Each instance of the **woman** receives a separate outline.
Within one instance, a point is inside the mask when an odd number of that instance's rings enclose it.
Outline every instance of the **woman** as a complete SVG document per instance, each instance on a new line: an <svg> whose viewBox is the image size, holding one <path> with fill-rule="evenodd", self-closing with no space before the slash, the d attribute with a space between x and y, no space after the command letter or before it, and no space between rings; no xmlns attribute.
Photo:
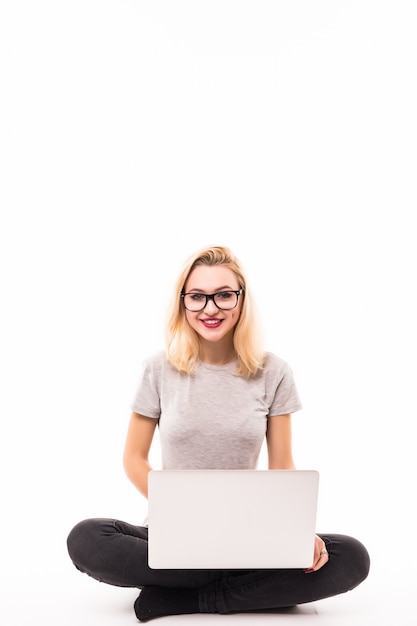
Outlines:
<svg viewBox="0 0 417 626"><path fill-rule="evenodd" d="M287 364L277 356L262 350L253 302L242 267L229 248L211 247L198 252L188 260L177 282L167 324L166 351L155 355L146 362L134 403L124 451L124 467L129 478L143 495L147 497L147 475L151 468L148 457L156 426L159 425L163 469L255 469L263 440L266 436L269 469L295 469L291 445L291 414L301 408L292 373ZM194 613L227 613L273 609L314 601L339 594L354 588L368 576L369 556L364 546L354 538L340 535L315 536L314 561L307 570L151 570L147 563L147 529L111 519L89 519L77 524L68 537L68 547L71 558L78 569L101 581L114 585L141 588L141 593L135 603L135 614L141 622L164 615Z"/></svg>

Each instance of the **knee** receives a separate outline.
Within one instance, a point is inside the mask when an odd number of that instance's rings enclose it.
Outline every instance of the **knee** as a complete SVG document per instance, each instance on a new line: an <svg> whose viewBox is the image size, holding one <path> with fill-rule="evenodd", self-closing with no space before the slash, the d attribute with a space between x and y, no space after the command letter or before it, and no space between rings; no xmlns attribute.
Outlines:
<svg viewBox="0 0 417 626"><path fill-rule="evenodd" d="M366 579L369 573L370 567L370 556L365 546L358 540L352 537L344 535L334 535L331 539L332 549L334 549L335 555L339 557L339 562L342 570L346 588L345 590L348 591L354 588Z"/></svg>
<svg viewBox="0 0 417 626"><path fill-rule="evenodd" d="M352 586L355 586L367 578L370 568L370 556L365 546L358 540L352 537L349 537L348 550L350 556L350 560L352 564L353 576L356 583Z"/></svg>
<svg viewBox="0 0 417 626"><path fill-rule="evenodd" d="M82 571L84 571L83 562L90 549L96 542L99 534L100 520L94 519L86 519L76 524L67 537L67 547L69 555L75 566Z"/></svg>

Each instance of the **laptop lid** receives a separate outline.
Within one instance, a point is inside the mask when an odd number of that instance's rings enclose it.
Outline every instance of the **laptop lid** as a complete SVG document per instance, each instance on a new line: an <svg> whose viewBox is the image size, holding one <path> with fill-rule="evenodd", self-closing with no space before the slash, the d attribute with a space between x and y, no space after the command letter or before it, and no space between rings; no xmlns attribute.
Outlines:
<svg viewBox="0 0 417 626"><path fill-rule="evenodd" d="M149 567L159 569L235 569L304 568L311 566L313 560L319 477L317 470L152 470L148 476L148 510L149 532L148 557Z"/></svg>

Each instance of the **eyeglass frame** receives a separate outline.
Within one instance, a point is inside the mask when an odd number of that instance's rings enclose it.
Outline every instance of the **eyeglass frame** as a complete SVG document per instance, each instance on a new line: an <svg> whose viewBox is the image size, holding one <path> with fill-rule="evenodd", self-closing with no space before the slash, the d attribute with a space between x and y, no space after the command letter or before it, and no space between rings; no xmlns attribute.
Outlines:
<svg viewBox="0 0 417 626"><path fill-rule="evenodd" d="M241 286L240 290L233 290L227 289L211 294L206 294L199 292L191 292L181 293L181 298L185 309L191 312L199 312L205 309L209 301L212 300L215 306L220 310L232 310L237 307L239 301L239 297L243 292L244 290ZM236 297L236 304L232 307L228 309L224 309L218 305L214 299L214 297L222 293L235 293ZM187 295L197 295L197 294L205 297L205 302L201 309L195 310L191 310L187 308L184 301L184 297Z"/></svg>

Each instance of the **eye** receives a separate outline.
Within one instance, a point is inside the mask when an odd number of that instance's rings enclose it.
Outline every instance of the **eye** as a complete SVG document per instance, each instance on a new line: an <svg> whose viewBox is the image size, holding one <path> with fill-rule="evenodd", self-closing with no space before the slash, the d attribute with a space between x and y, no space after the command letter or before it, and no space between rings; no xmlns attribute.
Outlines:
<svg viewBox="0 0 417 626"><path fill-rule="evenodd" d="M216 295L217 298L222 301L226 301L228 300L234 295L233 292L225 291L226 292L221 292L217 294Z"/></svg>
<svg viewBox="0 0 417 626"><path fill-rule="evenodd" d="M205 299L205 295L204 294L196 293L191 293L193 294L188 294L188 296L192 301L199 302L203 301Z"/></svg>

